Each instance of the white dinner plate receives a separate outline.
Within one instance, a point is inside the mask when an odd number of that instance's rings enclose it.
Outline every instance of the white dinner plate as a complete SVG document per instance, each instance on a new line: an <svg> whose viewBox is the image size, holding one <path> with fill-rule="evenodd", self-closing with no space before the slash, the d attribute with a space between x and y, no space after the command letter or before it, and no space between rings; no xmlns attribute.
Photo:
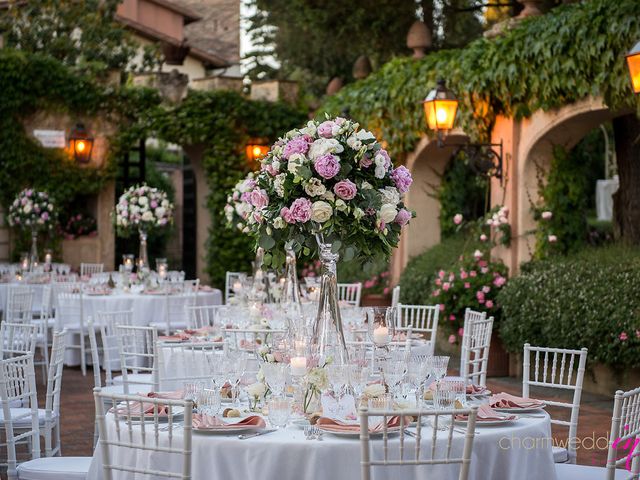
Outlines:
<svg viewBox="0 0 640 480"><path fill-rule="evenodd" d="M519 417L516 416L515 418L511 418L498 420L476 420L476 427L491 426L500 426L516 421ZM454 424L463 425L467 426L468 420L455 420Z"/></svg>
<svg viewBox="0 0 640 480"><path fill-rule="evenodd" d="M543 411L546 407L546 403L538 407L522 408L515 408L517 407L509 408L493 408L494 411L500 412L517 414L518 413L534 413Z"/></svg>

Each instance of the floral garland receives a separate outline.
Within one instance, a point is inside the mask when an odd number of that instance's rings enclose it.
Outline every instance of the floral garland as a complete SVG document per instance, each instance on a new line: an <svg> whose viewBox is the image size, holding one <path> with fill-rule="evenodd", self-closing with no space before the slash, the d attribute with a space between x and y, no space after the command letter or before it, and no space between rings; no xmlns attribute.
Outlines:
<svg viewBox="0 0 640 480"><path fill-rule="evenodd" d="M256 184L253 171L236 184L231 193L227 198L227 203L224 209L225 216L227 220L227 226L230 228L236 228L245 233L250 232L247 224L247 220L253 209L248 200L248 195L254 188Z"/></svg>
<svg viewBox="0 0 640 480"><path fill-rule="evenodd" d="M404 207L403 198L412 183L411 173L403 166L394 168L388 153L369 131L359 128L359 124L341 117L322 122L309 121L304 128L291 130L274 144L263 160L254 188L243 194L249 230L258 236L258 243L267 251L273 251L273 263L278 264L276 252L283 251L286 243L302 256L310 257L317 246L313 234L322 233L346 262L354 258L364 261L382 257L387 258L398 244L401 229L415 214Z"/></svg>
<svg viewBox="0 0 640 480"><path fill-rule="evenodd" d="M166 192L142 184L131 187L121 195L115 209L115 221L117 233L122 236L127 236L139 230L150 231L155 229L164 227L172 222L172 218L174 206L169 200Z"/></svg>
<svg viewBox="0 0 640 480"><path fill-rule="evenodd" d="M29 189L25 189L17 195L10 207L7 219L10 226L15 227L35 229L45 229L52 228L56 220L56 215L53 201L46 192Z"/></svg>

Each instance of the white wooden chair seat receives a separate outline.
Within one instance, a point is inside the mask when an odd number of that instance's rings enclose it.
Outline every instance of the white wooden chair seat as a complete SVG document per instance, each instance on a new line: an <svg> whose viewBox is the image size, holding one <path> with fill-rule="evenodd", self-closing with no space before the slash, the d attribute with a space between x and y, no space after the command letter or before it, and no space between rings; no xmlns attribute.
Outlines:
<svg viewBox="0 0 640 480"><path fill-rule="evenodd" d="M123 383L118 385L114 385L102 387L101 389L105 394L114 395L121 395L125 393ZM129 385L129 391L142 394L147 394L153 390L151 385Z"/></svg>
<svg viewBox="0 0 640 480"><path fill-rule="evenodd" d="M133 373L128 375L128 379L129 383L134 385L137 383L139 383L151 385L153 381L153 374L142 374L144 373L133 374ZM112 378L113 385L123 385L123 375L119 375ZM143 386L148 386L146 385L140 385Z"/></svg>
<svg viewBox="0 0 640 480"><path fill-rule="evenodd" d="M171 331L173 332L177 330L183 330L188 328L187 321L185 320L171 320ZM167 324L163 321L159 322L150 322L148 326L152 327L161 332L165 332Z"/></svg>
<svg viewBox="0 0 640 480"><path fill-rule="evenodd" d="M607 469L603 467L581 465L565 463L556 463L555 466L557 480L603 480L607 479ZM624 480L630 477L630 473L623 469L616 469L614 480Z"/></svg>
<svg viewBox="0 0 640 480"><path fill-rule="evenodd" d="M19 480L83 480L87 478L92 458L93 457L51 457L35 459L21 464L17 467Z"/></svg>
<svg viewBox="0 0 640 480"><path fill-rule="evenodd" d="M568 452L566 448L561 447L557 446L553 446L553 449L552 447L554 462L557 463L563 463L568 462L569 458Z"/></svg>
<svg viewBox="0 0 640 480"><path fill-rule="evenodd" d="M31 419L29 415L31 410L30 408L11 408L11 414L13 419L14 417L13 423L14 427L20 428L23 425L29 428L31 425ZM38 409L38 416L39 422L42 426L44 424L46 416L46 409ZM2 410L0 410L0 429L4 429L4 414ZM58 412L52 412L51 418L55 420L58 416Z"/></svg>

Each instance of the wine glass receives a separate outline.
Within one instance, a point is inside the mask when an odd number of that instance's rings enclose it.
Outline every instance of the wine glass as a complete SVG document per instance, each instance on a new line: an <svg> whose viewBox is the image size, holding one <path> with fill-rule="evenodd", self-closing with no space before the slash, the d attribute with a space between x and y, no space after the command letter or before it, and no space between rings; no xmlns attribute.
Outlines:
<svg viewBox="0 0 640 480"><path fill-rule="evenodd" d="M434 392L434 407L438 410L450 410L454 408L456 398L457 394L455 382L445 380L437 382ZM439 417L434 417L434 421L437 421L437 418L440 418L442 422L438 429L441 430L446 430L448 421L443 415Z"/></svg>
<svg viewBox="0 0 640 480"><path fill-rule="evenodd" d="M390 359L381 363L385 383L388 385L390 392L395 397L399 386L400 386L405 376L407 369L406 362Z"/></svg>
<svg viewBox="0 0 640 480"><path fill-rule="evenodd" d="M420 398L422 394L425 382L429 374L429 364L428 362L429 356L421 354L413 354L407 360L407 371L406 378L408 386L414 392L416 408L420 406Z"/></svg>
<svg viewBox="0 0 640 480"><path fill-rule="evenodd" d="M183 400L189 400L195 402L197 401L204 387L203 382L195 381L188 382L184 382L183 387Z"/></svg>
<svg viewBox="0 0 640 480"><path fill-rule="evenodd" d="M224 363L227 376L227 380L230 384L232 388L233 405L238 407L239 399L239 394L238 387L246 368L246 358L243 352L229 352L229 356Z"/></svg>
<svg viewBox="0 0 640 480"><path fill-rule="evenodd" d="M446 376L449 359L451 357L445 356L431 356L429 363L429 369L431 374L435 379L436 383L442 379Z"/></svg>
<svg viewBox="0 0 640 480"><path fill-rule="evenodd" d="M285 363L263 363L261 367L266 381L272 393L276 396L284 394L286 384L288 365Z"/></svg>
<svg viewBox="0 0 640 480"><path fill-rule="evenodd" d="M361 398L368 383L370 375L370 369L357 363L352 363L350 366L350 383L355 395L357 399Z"/></svg>
<svg viewBox="0 0 640 480"><path fill-rule="evenodd" d="M290 417L291 411L291 400L282 396L272 396L267 403L268 411L268 417L269 421L274 428L278 429L286 427Z"/></svg>
<svg viewBox="0 0 640 480"><path fill-rule="evenodd" d="M330 364L325 367L327 374L327 378L336 401L335 409L332 416L336 415L339 408L340 402L343 396L345 387L349 382L349 365Z"/></svg>

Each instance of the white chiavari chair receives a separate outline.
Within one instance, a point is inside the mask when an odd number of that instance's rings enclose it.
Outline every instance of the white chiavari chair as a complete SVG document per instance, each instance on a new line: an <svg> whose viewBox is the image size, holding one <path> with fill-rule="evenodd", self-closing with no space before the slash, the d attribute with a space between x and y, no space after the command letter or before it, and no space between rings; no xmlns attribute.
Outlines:
<svg viewBox="0 0 640 480"><path fill-rule="evenodd" d="M619 390L615 393L606 467L580 465L565 463L555 463L557 480L637 480L640 476L640 452L638 448L640 441L640 387L626 392Z"/></svg>
<svg viewBox="0 0 640 480"><path fill-rule="evenodd" d="M475 385L486 386L486 379L489 354L493 325L494 321L493 317L486 319L486 312L478 312L467 308L465 312L463 335L461 353L461 376L468 385L470 383Z"/></svg>
<svg viewBox="0 0 640 480"><path fill-rule="evenodd" d="M137 478L140 474L147 478L179 478L183 480L191 480L192 401L161 399L136 396L106 394L95 388L94 393L97 419L100 435L99 443L104 480L111 480L117 472L117 478ZM126 462L133 456L147 456L149 460ZM184 422L179 431L177 418L179 413L184 415ZM136 421L140 416L141 409L145 411L146 422ZM115 454L116 449L121 451L126 449L128 455ZM105 404L111 407L106 413ZM173 465L179 465L179 471Z"/></svg>
<svg viewBox="0 0 640 480"><path fill-rule="evenodd" d="M35 325L27 323L17 323L3 322L0 326L0 338L2 342L2 358L10 358L18 356L22 356L28 354L35 355L37 327Z"/></svg>
<svg viewBox="0 0 640 480"><path fill-rule="evenodd" d="M158 362L159 391L171 391L181 389L185 382L210 382L212 377L210 367L210 362L219 362L224 358L215 351L221 351L226 354L226 341L212 341L173 343L167 343L159 341L156 346Z"/></svg>
<svg viewBox="0 0 640 480"><path fill-rule="evenodd" d="M80 364L83 376L86 376L86 338L88 335L88 330L85 317L84 306L84 295L81 287L76 284L69 283L64 286L64 288L56 287L56 323L55 330L59 331L66 329L72 338L67 344L67 349L79 350ZM77 337L78 343L74 342Z"/></svg>
<svg viewBox="0 0 640 480"><path fill-rule="evenodd" d="M395 410L370 410L365 407L360 409L361 473L361 480L369 480L380 477L381 470L388 470L394 467L411 466L415 467L422 466L428 467L436 465L461 465L457 480L467 480L472 456L473 441L478 406L468 409L403 411L400 419L399 442L391 441L386 426L389 419L399 414ZM370 441L370 426L374 422L382 425L382 439L375 442ZM409 417L417 418L415 434L410 437L406 432ZM453 431L454 427L457 429L462 428L465 433L463 439L455 445ZM463 415L468 417L467 425L458 425L454 423L455 417ZM423 424L434 424L434 428L426 428L427 436L423 437ZM438 426L446 431L439 433ZM429 477L423 472L422 478ZM376 475L371 471L376 470ZM389 478L394 478L389 474Z"/></svg>
<svg viewBox="0 0 640 480"><path fill-rule="evenodd" d="M226 307L219 305L207 305L205 306L187 306L187 325L189 329L195 329L193 330L209 327L220 327L220 310Z"/></svg>
<svg viewBox="0 0 640 480"><path fill-rule="evenodd" d="M42 299L38 318L33 320L33 324L37 326L37 332L36 349L41 350L42 361L36 361L35 366L42 365L43 369L43 378L46 383L46 376L49 369L49 345L50 331L52 331L55 325L55 320L53 314L53 289L51 285L44 285L42 291Z"/></svg>
<svg viewBox="0 0 640 480"><path fill-rule="evenodd" d="M60 425L60 397L61 393L64 362L64 356L66 345L67 330L60 332L55 332L53 336L51 355L51 360L47 380L47 387L45 399L43 434L45 441L45 457L61 456Z"/></svg>
<svg viewBox="0 0 640 480"><path fill-rule="evenodd" d="M354 283L337 283L338 291L338 301L351 306L359 307L361 302L362 286L362 282L358 282Z"/></svg>
<svg viewBox="0 0 640 480"><path fill-rule="evenodd" d="M7 302L5 310L4 320L13 323L31 323L33 316L33 311L32 311L34 292L30 286L12 285L8 288Z"/></svg>
<svg viewBox="0 0 640 480"><path fill-rule="evenodd" d="M562 392L573 392L573 398L571 403L548 399L544 399L545 403L550 406L566 408L570 410L570 417L569 421L551 418L551 423L568 427L568 435L567 448L553 446L553 452L555 463L575 463L576 457L576 439L582 389L588 349L576 350L530 346L527 342L524 346L523 367L523 384L522 393L524 398L530 398L531 387L543 387Z"/></svg>
<svg viewBox="0 0 640 480"><path fill-rule="evenodd" d="M225 304L228 304L230 299L235 296L235 293L233 287L234 282L239 281L245 274L242 272L233 272L227 271L225 278Z"/></svg>
<svg viewBox="0 0 640 480"><path fill-rule="evenodd" d="M157 341L157 330L152 327L117 325L116 330L120 359L124 393L146 393L150 391L158 391L158 373L157 369L158 363L156 347ZM151 377L142 377L138 374L149 374Z"/></svg>
<svg viewBox="0 0 640 480"><path fill-rule="evenodd" d="M392 307L396 307L399 305L400 301L400 285L398 285L393 288L392 293L391 305Z"/></svg>
<svg viewBox="0 0 640 480"><path fill-rule="evenodd" d="M104 269L104 264L100 263L81 263L80 268L80 273L81 277L91 277L92 275L102 273Z"/></svg>
<svg viewBox="0 0 640 480"><path fill-rule="evenodd" d="M163 321L159 322L152 322L148 325L162 331L165 335L169 335L177 330L186 328L188 323L187 316L187 308L195 306L197 298L194 291L183 290L182 293L174 294L168 291L164 296L165 302L163 316Z"/></svg>
<svg viewBox="0 0 640 480"><path fill-rule="evenodd" d="M122 310L124 311L97 312L96 317L97 323L96 328L100 333L100 341L101 349L99 346L97 351L102 352L101 366L105 373L105 386L118 385L122 385L123 381L121 375L114 376L112 372L121 370L118 342L118 338L116 330L116 325L123 325L128 326L132 325L133 310ZM150 382L151 380L148 374L131 374L128 380L136 382ZM94 365L94 369L98 368Z"/></svg>
<svg viewBox="0 0 640 480"><path fill-rule="evenodd" d="M10 480L17 479L17 468L18 462L16 445L27 445L31 459L40 458L39 423L34 364L33 363L33 354L29 354L6 359L0 361L0 400L2 404L2 426L6 436L7 462L7 475ZM12 408L13 405L25 405L25 408Z"/></svg>
<svg viewBox="0 0 640 480"><path fill-rule="evenodd" d="M419 334L423 337L425 341L430 342L435 345L440 310L438 305L429 306L425 305L412 305L398 304L397 308L396 327L396 332L401 332L407 330L410 326L413 333Z"/></svg>
<svg viewBox="0 0 640 480"><path fill-rule="evenodd" d="M198 279L195 279L191 280L184 280L183 283L182 291L185 292L193 293L197 295L200 289L200 280Z"/></svg>
<svg viewBox="0 0 640 480"><path fill-rule="evenodd" d="M228 344L230 350L239 350L249 352L256 352L261 346L273 343L275 337L286 335L286 331L282 329L252 328L241 329L239 328L223 328L223 335Z"/></svg>

